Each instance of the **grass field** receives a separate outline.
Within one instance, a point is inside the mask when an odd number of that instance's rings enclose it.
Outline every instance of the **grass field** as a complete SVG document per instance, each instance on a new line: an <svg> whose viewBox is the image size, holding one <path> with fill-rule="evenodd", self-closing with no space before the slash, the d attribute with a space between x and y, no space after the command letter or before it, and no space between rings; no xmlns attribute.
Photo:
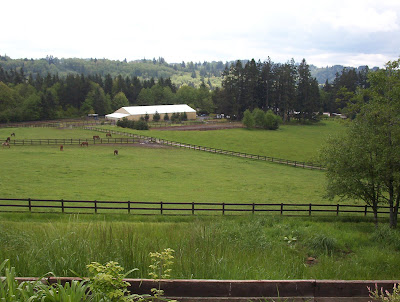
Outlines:
<svg viewBox="0 0 400 302"><path fill-rule="evenodd" d="M21 276L38 276L52 270L58 276L72 276L71 269L82 275L86 274L85 265L93 261L105 262L111 260L117 261L127 269L139 267L139 273L131 277L147 277L150 261L148 254L168 247L176 250L172 278L242 279L398 279L400 236L398 231L382 227L375 229L369 217L282 217L278 215L208 216L147 216L106 214L82 215L0 213L0 259L9 258ZM169 147L148 147L136 145L91 145L87 148L67 145L61 153L57 145L41 146L14 146L0 149L1 168L0 197L13 198L29 198L108 200L200 202L235 202L334 203L323 198L325 180L323 171L312 171L271 163ZM315 157L324 136L341 131L342 125L328 122L325 126L285 126L279 131L250 131L243 129L201 132L146 131L139 133L173 140L232 150L299 160ZM17 139L42 138L89 138L100 133L75 129L19 128L15 129L0 129L0 139L15 131ZM261 152L268 147L278 153ZM307 263L308 256L316 259L311 264ZM115 148L119 149L119 156L112 155Z"/></svg>
<svg viewBox="0 0 400 302"><path fill-rule="evenodd" d="M121 130L165 139L180 142L241 152L299 161L316 162L319 150L329 136L337 134L344 130L345 127L341 121L332 120L328 120L315 125L284 125L275 131L268 131L256 129L249 130L244 128L213 131L160 131L156 129L147 131L136 131L128 129ZM115 127L106 127L110 129L115 129Z"/></svg>
<svg viewBox="0 0 400 302"><path fill-rule="evenodd" d="M226 156L173 148L146 148L139 145L129 146L115 146L111 145L82 147L78 146L64 146L64 151L60 152L57 145L49 146L19 146L0 150L0 159L3 164L0 188L0 196L4 198L35 198L91 200L108 200L202 202L277 202L291 203L330 202L323 199L324 172L299 169L271 163L255 161ZM113 151L117 147L119 151L119 156L114 156Z"/></svg>

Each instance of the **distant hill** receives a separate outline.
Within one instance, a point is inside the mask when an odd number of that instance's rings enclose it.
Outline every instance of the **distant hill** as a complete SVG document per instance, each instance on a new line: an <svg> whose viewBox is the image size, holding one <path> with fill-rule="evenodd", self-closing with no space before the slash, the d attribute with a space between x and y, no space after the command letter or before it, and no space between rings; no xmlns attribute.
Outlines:
<svg viewBox="0 0 400 302"><path fill-rule="evenodd" d="M355 68L353 67L349 67L341 65L336 65L329 67L320 68L313 65L310 65L310 70L312 77L316 78L319 84L324 84L328 79L329 83L333 82L336 76L336 73L341 73L344 68ZM358 70L356 71L361 71L361 70L366 68L369 66L360 66L354 69ZM373 70L377 70L378 68L379 67L374 67L369 69L372 71Z"/></svg>
<svg viewBox="0 0 400 302"><path fill-rule="evenodd" d="M126 60L120 61L93 58L87 59L69 58L65 59L63 58L59 59L51 56L41 59L12 59L6 56L0 56L0 66L5 71L13 70L23 68L26 76L39 74L44 78L48 73L53 74L58 74L61 78L71 73L89 75L97 74L103 76L110 74L113 78L119 75L132 77L136 76L143 80L163 78L170 78L173 83L178 86L187 85L199 87L203 80L212 90L216 87L220 87L222 80L221 75L225 68L234 62L196 62L168 63L161 57L157 59L150 60L146 59L127 62ZM336 65L329 67L320 68L310 64L311 75L317 79L318 83L324 84L327 79L331 84L335 78L337 72L339 75L345 66L340 65ZM358 70L366 67L364 65L356 68ZM249 60L241 60L243 65Z"/></svg>

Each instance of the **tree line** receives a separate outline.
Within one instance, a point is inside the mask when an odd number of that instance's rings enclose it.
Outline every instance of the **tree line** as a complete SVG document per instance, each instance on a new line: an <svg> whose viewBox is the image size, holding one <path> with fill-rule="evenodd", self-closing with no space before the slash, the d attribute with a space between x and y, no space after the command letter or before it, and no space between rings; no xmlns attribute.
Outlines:
<svg viewBox="0 0 400 302"><path fill-rule="evenodd" d="M252 111L257 108L266 111L270 110L281 117L284 122L294 119L302 121L315 121L319 113L324 111L335 112L345 112L353 116L358 106L358 89L368 87L367 76L369 72L368 68L358 71L354 69L343 69L341 73L337 73L332 84L327 81L323 86L319 85L315 78L311 76L310 67L304 59L300 64L296 64L293 59L285 63L274 63L269 59L262 63L253 59L245 63L238 61L225 65L222 75L222 87L213 88L202 79L199 86L187 85L178 86L169 78L158 78L142 79L137 76L112 76L109 72L104 77L101 73L83 74L70 73L65 76L49 72L44 76L40 73L27 73L23 67L11 69L3 68L0 59L0 122L51 119L83 116L89 113L104 115L112 112L123 106L169 104L187 104L201 113L223 113L234 119L241 120L246 109ZM183 67L196 69L196 64L182 62ZM150 64L166 64L161 59ZM49 61L57 59L48 58Z"/></svg>

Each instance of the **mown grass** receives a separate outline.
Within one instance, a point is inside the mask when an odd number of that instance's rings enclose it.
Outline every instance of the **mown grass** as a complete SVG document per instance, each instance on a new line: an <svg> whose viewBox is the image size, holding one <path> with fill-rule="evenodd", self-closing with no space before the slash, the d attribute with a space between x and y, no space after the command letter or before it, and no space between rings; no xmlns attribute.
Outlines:
<svg viewBox="0 0 400 302"><path fill-rule="evenodd" d="M148 278L149 252L160 251L168 247L176 250L172 278L227 279L399 279L400 232L383 227L375 230L371 221L363 219L270 217L266 216L244 217L167 217L156 216L150 217L102 215L71 216L65 215L56 215L2 214L0 225L0 259L9 258L21 276L38 276L50 271L60 276L72 276L70 269L82 275L86 274L85 265L93 261L105 262L111 260L117 261L127 269L138 267L139 271L134 277ZM291 236L297 239L290 243L283 238ZM315 259L311 265L307 263L308 256Z"/></svg>
<svg viewBox="0 0 400 302"><path fill-rule="evenodd" d="M86 147L74 146L64 146L64 151L60 152L58 146L15 146L0 149L0 160L3 164L0 188L0 196L4 198L19 198L93 200L204 202L242 202L317 203L332 203L324 198L324 172L290 167L271 163L175 148L147 148L136 144L132 146L120 145L99 145ZM117 148L120 154L114 157L113 152Z"/></svg>
<svg viewBox="0 0 400 302"><path fill-rule="evenodd" d="M343 122L334 120L326 120L317 124L309 125L284 125L275 131L269 131L257 129L248 130L244 128L209 131L160 131L156 128L148 131L136 131L128 129L120 129L123 131L152 136L169 140L222 149L241 152L292 160L310 162L317 162L319 150L329 136L339 133L345 128ZM115 129L115 127L107 126L103 126L110 129Z"/></svg>

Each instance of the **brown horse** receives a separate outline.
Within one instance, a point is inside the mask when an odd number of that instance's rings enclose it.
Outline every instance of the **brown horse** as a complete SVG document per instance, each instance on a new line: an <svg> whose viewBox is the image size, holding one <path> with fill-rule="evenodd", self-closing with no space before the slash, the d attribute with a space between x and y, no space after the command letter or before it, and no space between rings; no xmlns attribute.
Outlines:
<svg viewBox="0 0 400 302"><path fill-rule="evenodd" d="M63 145L60 145L60 151L63 151Z"/></svg>
<svg viewBox="0 0 400 302"><path fill-rule="evenodd" d="M11 136L14 136L15 138L15 133L11 133L10 137Z"/></svg>
<svg viewBox="0 0 400 302"><path fill-rule="evenodd" d="M88 142L82 142L81 144L81 148L83 146L87 146L88 148Z"/></svg>
<svg viewBox="0 0 400 302"><path fill-rule="evenodd" d="M6 142L10 142L10 137L7 137Z"/></svg>
<svg viewBox="0 0 400 302"><path fill-rule="evenodd" d="M118 155L118 150L114 150L114 155Z"/></svg>
<svg viewBox="0 0 400 302"><path fill-rule="evenodd" d="M100 139L100 137L98 136L93 136L94 141L96 139Z"/></svg>
<svg viewBox="0 0 400 302"><path fill-rule="evenodd" d="M112 137L111 133L106 133L106 137Z"/></svg>
<svg viewBox="0 0 400 302"><path fill-rule="evenodd" d="M9 149L10 147L10 146L9 142L3 142L2 145L3 147L7 147L7 145Z"/></svg>

